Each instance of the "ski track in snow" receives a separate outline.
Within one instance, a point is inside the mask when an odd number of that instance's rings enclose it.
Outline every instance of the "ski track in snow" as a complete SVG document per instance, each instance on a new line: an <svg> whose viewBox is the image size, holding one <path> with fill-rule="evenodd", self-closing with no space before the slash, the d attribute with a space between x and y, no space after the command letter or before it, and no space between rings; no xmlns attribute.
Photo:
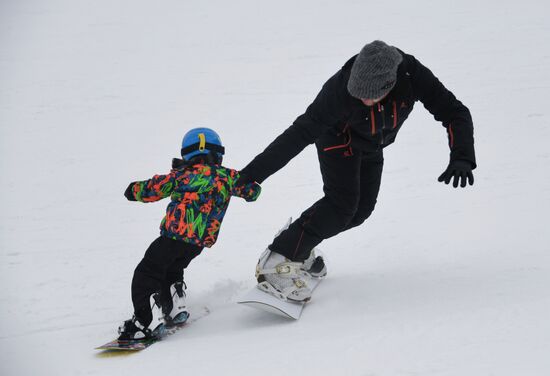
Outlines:
<svg viewBox="0 0 550 376"><path fill-rule="evenodd" d="M0 375L144 375L182 372L187 374L292 375L515 375L544 376L550 374L550 294L550 240L545 219L550 211L549 116L546 98L550 88L550 28L547 2L534 0L524 2L492 1L368 3L350 0L258 3L250 0L185 2L31 0L0 3L0 166L2 185L0 224ZM395 143L386 150L382 186L375 214L361 227L324 242L321 247L329 261L329 275L297 322L258 312L234 303L253 284L256 259L289 216L296 217L323 193L315 153L311 146L264 183L261 199L253 204L232 200L216 246L196 259L186 273L191 317L200 317L183 330L137 355L101 359L93 349L115 336L117 326L131 315L130 283L135 266L156 236L166 203L144 205L126 202L122 194L129 182L168 171L184 131L198 125L218 129L227 148L226 166L241 168L304 111L326 79L367 42L380 38L407 51L424 63L472 110L478 162L474 187L457 191L435 181L447 164L448 151L445 131L418 102Z"/></svg>

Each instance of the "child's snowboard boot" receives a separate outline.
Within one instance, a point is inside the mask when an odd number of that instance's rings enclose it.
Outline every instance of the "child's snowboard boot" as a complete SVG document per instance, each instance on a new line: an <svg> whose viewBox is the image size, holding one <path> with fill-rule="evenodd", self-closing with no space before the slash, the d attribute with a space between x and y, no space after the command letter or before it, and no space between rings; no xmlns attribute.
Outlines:
<svg viewBox="0 0 550 376"><path fill-rule="evenodd" d="M186 290L187 288L185 282L179 281L171 285L170 290L170 295L169 300L163 308L164 318L167 327L181 325L186 322L189 317L189 313L186 308Z"/></svg>
<svg viewBox="0 0 550 376"><path fill-rule="evenodd" d="M162 311L158 294L151 294L150 300L152 319L150 323L140 322L140 319L134 314L131 320L126 320L118 329L119 336L118 341L142 340L159 338L164 334L165 330Z"/></svg>

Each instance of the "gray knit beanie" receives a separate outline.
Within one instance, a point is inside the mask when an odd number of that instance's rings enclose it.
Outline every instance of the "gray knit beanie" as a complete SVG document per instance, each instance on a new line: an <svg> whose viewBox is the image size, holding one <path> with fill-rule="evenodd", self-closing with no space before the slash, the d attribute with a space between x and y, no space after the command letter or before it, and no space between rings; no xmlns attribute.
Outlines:
<svg viewBox="0 0 550 376"><path fill-rule="evenodd" d="M364 46L358 55L352 67L349 81L347 87L350 94L354 97L362 99L374 99L382 97L388 93L395 85L397 74L397 68L402 60L402 56L396 48L381 41L377 40Z"/></svg>

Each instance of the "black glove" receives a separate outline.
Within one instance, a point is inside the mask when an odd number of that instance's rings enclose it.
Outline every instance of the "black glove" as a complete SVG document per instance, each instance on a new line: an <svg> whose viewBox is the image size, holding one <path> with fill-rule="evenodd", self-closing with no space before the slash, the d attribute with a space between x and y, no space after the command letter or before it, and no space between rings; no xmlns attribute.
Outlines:
<svg viewBox="0 0 550 376"><path fill-rule="evenodd" d="M474 179L472 172L472 165L469 161L461 160L458 160L450 162L448 167L438 179L439 182L445 182L445 184L449 184L452 178L454 178L453 185L456 189L460 179L460 185L462 188L466 187L466 180L468 181L469 185L473 185Z"/></svg>
<svg viewBox="0 0 550 376"><path fill-rule="evenodd" d="M137 201L133 193L133 187L136 182L133 182L129 184L124 193L124 196L130 201Z"/></svg>

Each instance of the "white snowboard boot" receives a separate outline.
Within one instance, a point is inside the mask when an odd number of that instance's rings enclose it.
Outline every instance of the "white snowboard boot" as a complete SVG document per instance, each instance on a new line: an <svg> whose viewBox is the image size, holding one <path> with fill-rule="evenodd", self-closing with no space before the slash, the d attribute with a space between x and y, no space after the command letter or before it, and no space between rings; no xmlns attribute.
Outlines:
<svg viewBox="0 0 550 376"><path fill-rule="evenodd" d="M130 320L126 320L118 329L119 336L117 340L142 340L162 337L165 332L162 310L159 297L157 293L150 295L150 300L152 319L151 323L147 326L143 325L135 315Z"/></svg>
<svg viewBox="0 0 550 376"><path fill-rule="evenodd" d="M317 278L324 278L327 274L327 270L324 258L320 251L314 248L311 252L309 257L305 260L303 264L302 269L306 272L312 277Z"/></svg>
<svg viewBox="0 0 550 376"><path fill-rule="evenodd" d="M171 327L176 325L180 325L186 322L189 317L189 313L186 308L186 291L187 287L184 281L179 281L171 285L170 289L170 293L172 306L169 312L164 312L164 319L167 327Z"/></svg>
<svg viewBox="0 0 550 376"><path fill-rule="evenodd" d="M304 264L299 262L291 262L282 255L266 249L259 259L256 269L256 277L258 281L258 288L275 296L280 299L301 302L306 302L310 300L312 291L308 286L307 282L310 277L308 273L303 270Z"/></svg>

